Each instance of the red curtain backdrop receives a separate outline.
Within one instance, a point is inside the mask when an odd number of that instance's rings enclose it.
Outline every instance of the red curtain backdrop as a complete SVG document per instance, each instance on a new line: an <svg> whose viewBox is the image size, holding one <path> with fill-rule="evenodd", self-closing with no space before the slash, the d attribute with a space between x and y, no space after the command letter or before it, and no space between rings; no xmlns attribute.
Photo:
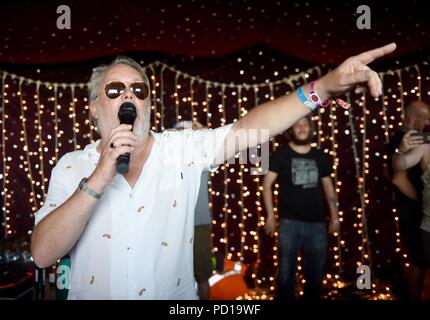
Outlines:
<svg viewBox="0 0 430 320"><path fill-rule="evenodd" d="M179 116L188 120L193 113L200 122L214 128L233 121L257 104L293 91L296 87L328 70L332 64L360 51L394 41L400 46L396 53L377 63L376 68L384 78L384 96L376 100L367 96L346 95L354 107L348 112L341 108L329 109L313 115L317 133L314 141L331 159L343 219L341 235L331 239L326 281L333 281L337 275L346 281L355 279L357 263L371 264L373 272L382 280L395 278L408 263L400 248L396 215L393 209L391 186L385 175L385 148L387 139L396 129L401 121L403 106L418 98L430 103L430 75L428 61L429 24L419 3L406 2L401 4L379 1L372 5L372 30L357 30L355 10L359 4L329 1L322 5L318 2L250 1L179 2L175 1L108 3L74 1L69 4L72 15L72 30L56 29L56 7L62 3L28 3L0 4L0 52L2 124L1 150L3 157L0 181L3 187L1 202L6 223L1 235L11 241L30 235L34 220L32 215L41 205L51 170L57 158L70 151L81 148L97 137L89 122L86 85L92 67L111 60L118 54L127 54L145 66L152 83L152 127L156 132L170 127ZM246 280L250 286L271 286L276 273L276 238L265 236L261 222L265 215L260 188L263 176L254 176L245 171L252 166L231 165L222 167L212 178L211 193L215 253L248 264ZM285 143L281 136L271 141L271 151Z"/></svg>

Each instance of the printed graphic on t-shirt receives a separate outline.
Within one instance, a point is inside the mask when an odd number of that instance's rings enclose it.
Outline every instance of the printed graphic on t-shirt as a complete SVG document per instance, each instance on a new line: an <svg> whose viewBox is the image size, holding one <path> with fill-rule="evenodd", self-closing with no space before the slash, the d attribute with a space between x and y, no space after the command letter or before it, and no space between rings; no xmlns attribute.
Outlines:
<svg viewBox="0 0 430 320"><path fill-rule="evenodd" d="M318 170L316 162L314 159L296 158L292 158L291 166L292 174L292 181L294 185L300 185L304 188L312 188L317 187L318 177Z"/></svg>

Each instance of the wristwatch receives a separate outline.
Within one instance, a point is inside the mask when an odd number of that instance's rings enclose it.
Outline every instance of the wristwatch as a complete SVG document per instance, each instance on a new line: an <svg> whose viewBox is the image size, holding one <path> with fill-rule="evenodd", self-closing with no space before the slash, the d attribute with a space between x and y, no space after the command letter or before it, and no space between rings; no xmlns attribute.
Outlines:
<svg viewBox="0 0 430 320"><path fill-rule="evenodd" d="M92 190L87 184L88 178L84 177L80 182L78 186L78 189L86 193L92 197L96 199L100 199L103 193L100 194Z"/></svg>

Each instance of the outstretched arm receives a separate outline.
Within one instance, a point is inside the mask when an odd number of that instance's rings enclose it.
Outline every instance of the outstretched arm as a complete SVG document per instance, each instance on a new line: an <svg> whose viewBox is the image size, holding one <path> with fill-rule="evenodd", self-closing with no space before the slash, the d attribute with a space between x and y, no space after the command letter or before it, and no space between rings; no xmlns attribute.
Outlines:
<svg viewBox="0 0 430 320"><path fill-rule="evenodd" d="M298 96L296 92L291 94L260 105L253 109L246 115L234 124L226 138L224 144L226 151L222 156L222 159L226 160L238 152L265 142L270 138L283 132L290 127L296 122L311 112L311 109L304 105ZM323 102L329 98L342 94L357 85L366 85L370 90L371 95L376 97L382 94L382 86L381 81L377 73L370 69L367 65L376 59L388 54L394 51L396 47L395 42L391 44L350 57L335 69L316 81L315 89ZM265 141L256 139L239 139L240 136L247 133L249 129L269 129L269 135ZM309 86L308 84L303 87L303 92L307 95L309 91ZM357 92L362 92L364 88L360 87Z"/></svg>

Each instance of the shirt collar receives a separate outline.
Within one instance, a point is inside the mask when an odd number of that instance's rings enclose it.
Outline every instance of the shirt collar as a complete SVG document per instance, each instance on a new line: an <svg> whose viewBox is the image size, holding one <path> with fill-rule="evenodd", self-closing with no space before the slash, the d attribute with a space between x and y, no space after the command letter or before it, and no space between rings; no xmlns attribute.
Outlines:
<svg viewBox="0 0 430 320"><path fill-rule="evenodd" d="M101 139L98 139L98 140L91 144L86 145L84 149L84 153L87 155L92 156L100 156L99 151L98 153L97 148L101 141Z"/></svg>

